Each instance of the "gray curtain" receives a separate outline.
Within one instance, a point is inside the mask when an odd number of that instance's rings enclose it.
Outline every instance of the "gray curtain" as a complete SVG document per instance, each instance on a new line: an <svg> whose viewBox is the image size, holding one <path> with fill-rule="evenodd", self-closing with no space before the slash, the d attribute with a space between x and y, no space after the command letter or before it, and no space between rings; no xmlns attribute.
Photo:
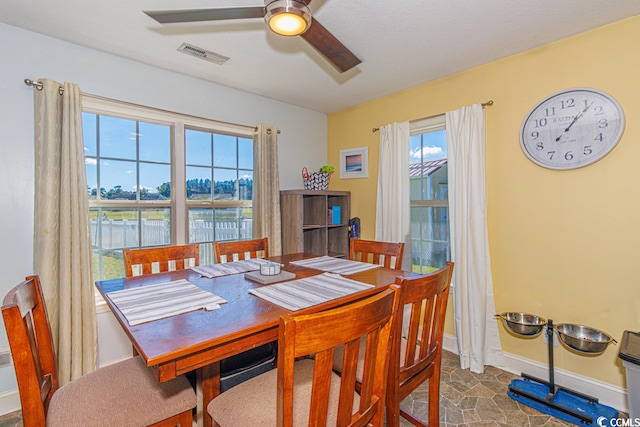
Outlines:
<svg viewBox="0 0 640 427"><path fill-rule="evenodd" d="M282 254L281 236L280 196L277 141L278 137L278 131L277 127L260 124L255 127L253 135L254 153L253 214L253 232L254 238L268 237L269 241L269 255L278 255Z"/></svg>
<svg viewBox="0 0 640 427"><path fill-rule="evenodd" d="M41 279L56 351L60 386L96 369L96 321L94 287L92 282L90 228L82 128L82 108L80 91L77 85L65 83L61 91L61 83L42 78L42 90L34 90L35 128L34 271Z"/></svg>

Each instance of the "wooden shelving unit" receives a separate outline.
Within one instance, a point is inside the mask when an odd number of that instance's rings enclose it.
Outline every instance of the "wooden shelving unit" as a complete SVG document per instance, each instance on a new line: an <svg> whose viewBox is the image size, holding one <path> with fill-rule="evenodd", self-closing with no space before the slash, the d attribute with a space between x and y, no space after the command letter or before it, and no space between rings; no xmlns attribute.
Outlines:
<svg viewBox="0 0 640 427"><path fill-rule="evenodd" d="M319 255L326 255L347 258L349 250L348 231L348 224L350 216L350 192L344 191L285 190L281 191L282 243L283 254L304 252ZM332 216L328 213L333 206L340 206L340 217L338 223L333 223Z"/></svg>

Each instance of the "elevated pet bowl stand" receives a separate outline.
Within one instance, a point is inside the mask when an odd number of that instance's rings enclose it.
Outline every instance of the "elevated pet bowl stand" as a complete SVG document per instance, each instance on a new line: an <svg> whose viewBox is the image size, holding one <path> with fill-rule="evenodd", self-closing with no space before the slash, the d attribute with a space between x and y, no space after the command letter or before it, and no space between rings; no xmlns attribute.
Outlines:
<svg viewBox="0 0 640 427"><path fill-rule="evenodd" d="M546 324L546 330L548 349L549 371L549 377L548 381L523 373L521 375L525 380L513 379L509 387L508 396L521 403L569 422L579 425L593 425L594 418L599 420L603 417L608 420L618 417L618 410L598 403L597 398L563 387L556 385L554 379L554 329L553 322L550 318Z"/></svg>

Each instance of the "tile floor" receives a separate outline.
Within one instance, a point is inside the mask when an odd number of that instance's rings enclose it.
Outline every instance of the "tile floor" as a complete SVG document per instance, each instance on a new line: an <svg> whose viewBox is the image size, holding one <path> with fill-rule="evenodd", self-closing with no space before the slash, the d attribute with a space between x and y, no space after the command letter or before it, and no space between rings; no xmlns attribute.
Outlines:
<svg viewBox="0 0 640 427"><path fill-rule="evenodd" d="M542 426L549 427L572 426L572 424L543 413L513 400L506 393L511 380L520 377L493 367L486 367L484 374L476 374L467 369L460 368L458 355L444 351L442 360L440 404L440 425L446 427L468 426L483 427L504 427L508 426L527 427L535 427ZM428 391L426 382L401 403L404 407L420 419L427 420L427 401ZM402 419L401 426L410 426L411 424Z"/></svg>
<svg viewBox="0 0 640 427"><path fill-rule="evenodd" d="M557 427L573 425L530 408L511 399L506 394L509 383L517 376L493 367L488 367L483 374L476 374L459 368L459 359L455 354L443 351L440 408L440 425L446 427L470 426L479 427L504 427L508 426L527 427ZM419 388L403 402L403 406L419 418L427 420L427 389L426 385ZM22 423L19 413L0 416L0 427L21 427ZM402 427L411 425L403 420Z"/></svg>

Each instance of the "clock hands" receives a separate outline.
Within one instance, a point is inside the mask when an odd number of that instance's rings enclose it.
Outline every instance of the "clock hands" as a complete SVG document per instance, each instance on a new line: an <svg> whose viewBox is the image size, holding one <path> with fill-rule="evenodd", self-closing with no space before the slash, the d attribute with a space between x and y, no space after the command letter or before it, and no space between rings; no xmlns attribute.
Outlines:
<svg viewBox="0 0 640 427"><path fill-rule="evenodd" d="M564 130L561 135L556 138L555 141L558 142L564 134L568 132L578 119L580 119L593 104L595 102L593 102L587 106L580 114L576 115L572 121Z"/></svg>

